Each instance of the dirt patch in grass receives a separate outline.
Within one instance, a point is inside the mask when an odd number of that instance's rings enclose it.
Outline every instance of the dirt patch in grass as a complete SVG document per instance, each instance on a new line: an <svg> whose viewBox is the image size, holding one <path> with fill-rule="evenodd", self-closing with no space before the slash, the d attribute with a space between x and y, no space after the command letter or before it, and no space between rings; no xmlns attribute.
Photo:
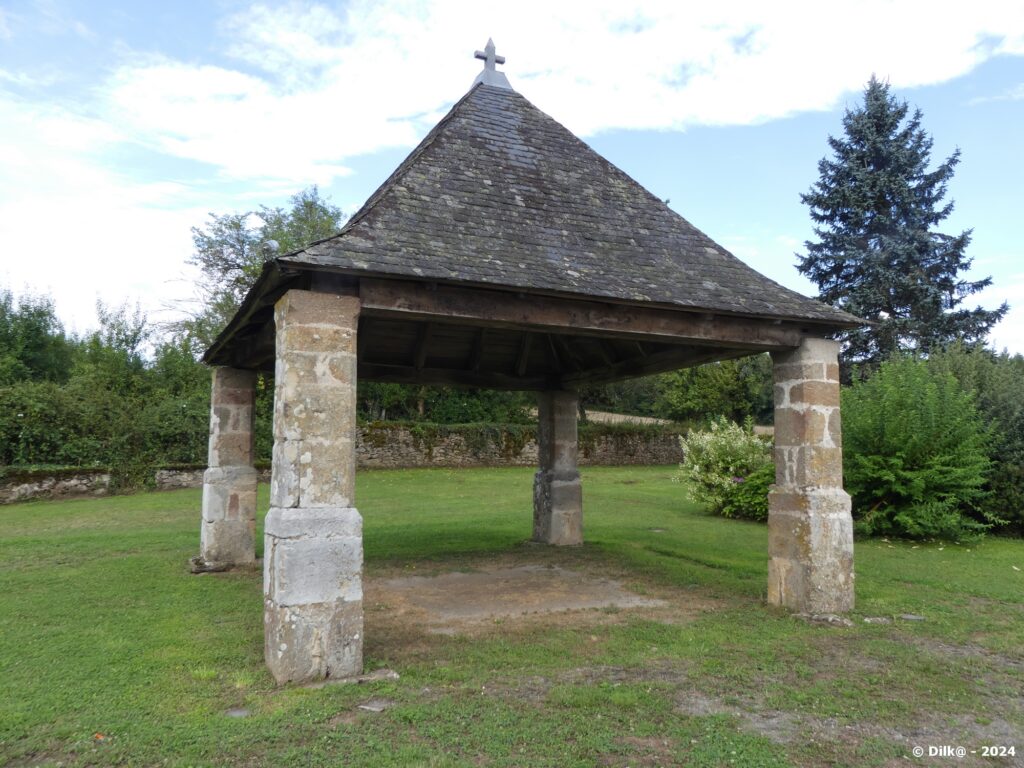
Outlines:
<svg viewBox="0 0 1024 768"><path fill-rule="evenodd" d="M1024 657L1016 658L995 652L974 643L962 644L953 644L922 636L903 636L901 639L929 653L948 659L960 659L977 662L986 667L1015 676L1019 679L1024 679Z"/></svg>
<svg viewBox="0 0 1024 768"><path fill-rule="evenodd" d="M367 642L374 642L373 654L398 660L420 657L449 635L483 638L493 635L521 636L553 628L587 629L621 624L634 619L647 619L665 624L684 624L709 611L721 610L726 603L697 589L683 589L637 581L636 575L593 559L588 553L576 549L557 553L527 548L524 552L488 558L465 558L445 568L431 562L412 563L403 568L378 568L368 572L364 585ZM591 635L588 642L601 643L601 637Z"/></svg>
<svg viewBox="0 0 1024 768"><path fill-rule="evenodd" d="M609 578L595 578L590 575L548 564L544 565L529 565L427 576L407 576L378 582L368 590L373 601L390 605L399 612L422 611L429 628L443 634L455 633L468 623L532 614L607 608L662 607L664 600L643 597L624 588L620 582Z"/></svg>

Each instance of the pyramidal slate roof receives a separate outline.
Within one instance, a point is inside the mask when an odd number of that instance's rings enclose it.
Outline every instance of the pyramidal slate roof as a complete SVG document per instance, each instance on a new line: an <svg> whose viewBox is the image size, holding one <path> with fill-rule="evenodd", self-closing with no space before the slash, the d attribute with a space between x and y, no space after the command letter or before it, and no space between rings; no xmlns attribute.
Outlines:
<svg viewBox="0 0 1024 768"><path fill-rule="evenodd" d="M518 291L605 299L621 303L655 305L812 322L838 328L861 324L853 316L800 295L759 274L710 239L647 190L513 90L477 82L337 234L277 261L283 264L345 272L499 287Z"/></svg>

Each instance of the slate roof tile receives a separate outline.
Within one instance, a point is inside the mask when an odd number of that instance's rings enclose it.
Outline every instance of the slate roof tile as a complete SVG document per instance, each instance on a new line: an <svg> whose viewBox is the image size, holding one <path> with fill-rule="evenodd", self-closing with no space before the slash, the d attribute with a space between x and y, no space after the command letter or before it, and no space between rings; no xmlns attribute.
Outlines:
<svg viewBox="0 0 1024 768"><path fill-rule="evenodd" d="M564 293L631 303L647 303L758 316L808 320L842 327L858 323L857 318L793 292L749 268L518 93L479 83L456 105L337 235L279 260L283 263L510 288L527 292Z"/></svg>

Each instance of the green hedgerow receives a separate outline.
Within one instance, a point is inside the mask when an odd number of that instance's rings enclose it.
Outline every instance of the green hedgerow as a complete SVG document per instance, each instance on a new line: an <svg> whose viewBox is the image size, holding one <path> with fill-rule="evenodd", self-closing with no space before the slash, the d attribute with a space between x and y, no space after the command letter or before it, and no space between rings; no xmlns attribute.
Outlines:
<svg viewBox="0 0 1024 768"><path fill-rule="evenodd" d="M989 434L970 394L950 374L930 369L924 361L907 356L885 362L870 379L856 382L842 393L845 485L852 496L857 528L861 533L959 540L980 535L996 521L984 508L986 479L992 465L988 455Z"/></svg>
<svg viewBox="0 0 1024 768"><path fill-rule="evenodd" d="M713 512L722 516L763 520L767 519L767 500L768 486L775 480L770 444L753 434L752 422L748 419L745 425L741 426L723 417L719 417L704 431L692 431L686 436L679 439L685 458L680 466L682 479L688 480L690 498L705 505Z"/></svg>

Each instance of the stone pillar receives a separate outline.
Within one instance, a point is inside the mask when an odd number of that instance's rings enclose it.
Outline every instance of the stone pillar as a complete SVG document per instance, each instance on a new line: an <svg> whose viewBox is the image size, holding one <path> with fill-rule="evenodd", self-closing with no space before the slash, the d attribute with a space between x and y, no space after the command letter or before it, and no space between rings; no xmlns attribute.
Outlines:
<svg viewBox="0 0 1024 768"><path fill-rule="evenodd" d="M534 516L533 537L535 541L557 545L582 545L582 489L577 464L577 428L578 394L570 391L545 391L538 394L538 440L539 468L534 481Z"/></svg>
<svg viewBox="0 0 1024 768"><path fill-rule="evenodd" d="M354 505L356 384L356 335L360 306L358 298L290 289L275 305L276 353L273 460L270 509L265 522L264 586L265 604L265 660L278 683L354 676L362 673L363 612L362 607L362 519Z"/></svg>
<svg viewBox="0 0 1024 768"><path fill-rule="evenodd" d="M201 537L200 556L192 560L194 572L223 570L233 565L253 562L255 558L255 522L257 483L257 473L253 465L254 457L253 428L256 372L223 367L214 369L212 379L208 466L203 478Z"/></svg>
<svg viewBox="0 0 1024 768"><path fill-rule="evenodd" d="M776 483L769 495L769 557L768 602L803 613L841 613L853 609L854 602L853 540L850 496L842 488L842 458L838 342L817 338L806 338L795 351L774 354L775 451Z"/></svg>

